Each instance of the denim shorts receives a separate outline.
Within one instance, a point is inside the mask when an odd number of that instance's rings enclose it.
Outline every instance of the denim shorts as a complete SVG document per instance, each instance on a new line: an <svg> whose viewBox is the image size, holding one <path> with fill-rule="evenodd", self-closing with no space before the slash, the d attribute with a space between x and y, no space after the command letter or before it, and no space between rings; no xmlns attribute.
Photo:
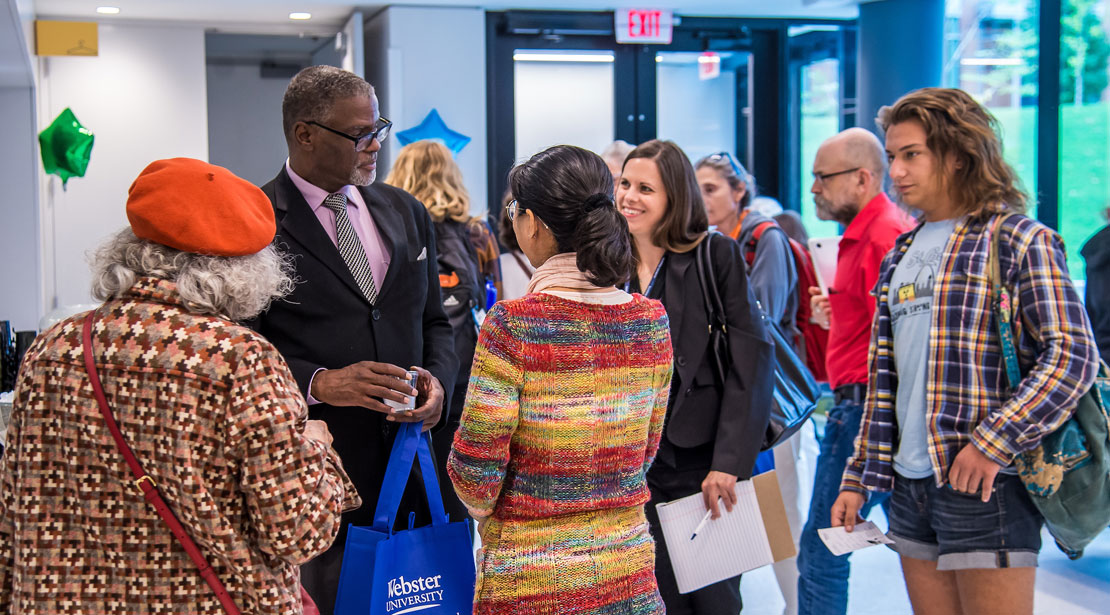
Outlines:
<svg viewBox="0 0 1110 615"><path fill-rule="evenodd" d="M889 512L889 537L896 542L890 547L904 557L936 561L938 570L950 570L1017 567L1035 567L1041 544L1042 516L1034 506L1018 476L999 474L995 478L994 492L988 502L982 502L980 496L957 492L947 484L938 488L932 476L921 479L908 479L896 474Z"/></svg>

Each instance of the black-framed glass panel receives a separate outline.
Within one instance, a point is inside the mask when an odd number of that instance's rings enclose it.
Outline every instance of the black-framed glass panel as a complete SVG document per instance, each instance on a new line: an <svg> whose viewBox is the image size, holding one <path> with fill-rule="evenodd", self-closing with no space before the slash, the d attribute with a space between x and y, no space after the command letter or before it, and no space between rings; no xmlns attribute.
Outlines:
<svg viewBox="0 0 1110 615"><path fill-rule="evenodd" d="M944 66L945 86L962 88L988 109L998 120L1001 128L1004 158L1014 168L1026 191L1032 196L1038 193L1037 157L1038 147L1038 71L1040 64L1038 16L1038 0L946 0L946 58ZM1037 216L1035 198L1027 211L1030 216Z"/></svg>
<svg viewBox="0 0 1110 615"><path fill-rule="evenodd" d="M751 89L737 83L747 79L752 56L749 52L715 52L659 51L655 53L656 77L657 138L678 142L693 162L715 152L727 151L736 155L738 159L751 159L751 148L748 142L737 143L737 123L747 123L751 115L745 98L740 97Z"/></svg>
<svg viewBox="0 0 1110 615"><path fill-rule="evenodd" d="M569 144L600 152L609 145L615 132L614 107L615 94L614 53L608 50L572 49L516 49L513 54L514 76L514 127L515 137L514 160L521 161L553 145Z"/></svg>
<svg viewBox="0 0 1110 615"><path fill-rule="evenodd" d="M1086 279L1085 263L1079 253L1086 241L1106 223L1110 207L1110 45L1110 0L1064 0L1061 5L1060 24L1060 91L1059 212L1059 230L1064 239L1068 257L1068 267L1074 279Z"/></svg>
<svg viewBox="0 0 1110 615"><path fill-rule="evenodd" d="M694 159L712 151L730 151L755 174L760 190L797 210L797 183L801 166L797 125L798 90L789 86L789 71L799 71L786 46L788 28L798 25L843 26L854 31L854 21L677 17L673 39L670 45L618 45L613 38L613 13L568 13L509 11L487 13L487 81L488 155L490 210L498 216L507 172L517 160L553 143L577 138L577 144L599 151L615 138L635 144L658 137L673 139ZM719 58L721 71L716 77L697 81L699 59L706 51ZM584 55L607 58L586 69L583 60L513 59L523 54L548 55ZM840 82L851 84L851 93L841 86L841 96L854 97L854 79L843 73L855 70L854 57L840 64ZM854 45L845 46L843 36L835 52L855 54ZM562 88L554 88L541 75L557 75ZM611 91L611 105L607 118L602 109ZM573 74L605 74L576 80ZM548 103L558 103L555 111Z"/></svg>

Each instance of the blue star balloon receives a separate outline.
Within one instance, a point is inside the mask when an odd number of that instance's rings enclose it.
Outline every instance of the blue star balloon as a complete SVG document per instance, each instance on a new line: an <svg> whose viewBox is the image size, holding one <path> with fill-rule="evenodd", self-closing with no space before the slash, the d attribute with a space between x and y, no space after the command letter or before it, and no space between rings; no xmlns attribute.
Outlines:
<svg viewBox="0 0 1110 615"><path fill-rule="evenodd" d="M471 141L470 137L450 129L441 118L437 110L433 108L419 125L396 133L398 139L402 145L407 145L413 142L426 139L434 139L440 141L456 155Z"/></svg>

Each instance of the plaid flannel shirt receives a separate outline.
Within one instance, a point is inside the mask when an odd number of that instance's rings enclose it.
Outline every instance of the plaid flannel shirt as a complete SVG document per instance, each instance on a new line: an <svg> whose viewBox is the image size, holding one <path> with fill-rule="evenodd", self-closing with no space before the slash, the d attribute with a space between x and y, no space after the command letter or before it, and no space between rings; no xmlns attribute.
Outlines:
<svg viewBox="0 0 1110 615"><path fill-rule="evenodd" d="M957 453L970 442L993 461L1007 467L1016 455L1030 449L1070 417L1080 397L1092 386L1098 367L1098 355L1088 318L1067 272L1064 247L1059 234L1025 216L1011 216L1000 229L1000 269L1003 282L1011 291L1015 317L1014 332L1024 376L1017 390L1010 392L992 307L988 265L992 218L985 221L961 219L946 246L934 289L926 378L927 442L935 480L941 486ZM920 226L899 237L893 249L884 257L875 291L878 303L869 352L869 387L855 453L844 471L842 489L861 493L892 490L894 476L892 460L899 441L895 410L898 379L888 296L893 273Z"/></svg>

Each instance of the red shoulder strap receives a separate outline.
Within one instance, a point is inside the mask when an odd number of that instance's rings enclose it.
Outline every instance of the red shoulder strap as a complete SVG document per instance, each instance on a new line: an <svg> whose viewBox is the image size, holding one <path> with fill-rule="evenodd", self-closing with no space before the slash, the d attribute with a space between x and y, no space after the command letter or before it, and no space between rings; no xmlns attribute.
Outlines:
<svg viewBox="0 0 1110 615"><path fill-rule="evenodd" d="M754 263L757 244L764 232L769 228L777 224L772 220L768 220L757 225L753 231L751 238L745 245L744 256L747 267L750 269Z"/></svg>
<svg viewBox="0 0 1110 615"><path fill-rule="evenodd" d="M163 499L153 479L147 475L124 438L114 418L103 391L96 368L92 350L91 330L95 312L90 312L84 320L82 336L84 349L84 361L98 405L113 439L135 478L134 485L141 491L144 498L155 510L169 528L171 532L183 547L205 581L215 594L227 615L240 615L240 611L223 585L196 545Z"/></svg>

